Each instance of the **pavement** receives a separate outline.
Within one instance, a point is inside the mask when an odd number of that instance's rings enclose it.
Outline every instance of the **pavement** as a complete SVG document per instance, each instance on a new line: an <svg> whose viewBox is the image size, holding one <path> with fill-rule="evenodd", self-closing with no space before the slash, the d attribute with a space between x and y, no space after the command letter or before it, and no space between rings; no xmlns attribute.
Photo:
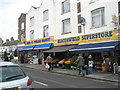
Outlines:
<svg viewBox="0 0 120 90"><path fill-rule="evenodd" d="M120 73L116 74L114 74L110 72L102 72L94 70L92 74L86 75L85 74L84 78L88 78L100 80L114 82L120 83ZM63 74L75 76L81 76L79 75L78 74L78 70L65 69L59 68L53 68L55 69L50 72ZM26 63L22 64L18 62L19 66L28 68L40 70L44 71L48 71L45 67L45 65L37 64L30 64ZM1 58L0 61L3 61Z"/></svg>
<svg viewBox="0 0 120 90"><path fill-rule="evenodd" d="M107 81L120 83L120 73L118 74L114 74L110 72L100 72L99 70L99 72L95 70L95 71L92 72L94 73L87 75L85 75L84 78L89 78L99 80ZM70 75L75 76L81 76L79 75L78 74L78 70L65 69L59 68L53 68L55 69L50 72L55 73ZM21 67L25 67L35 69L44 71L48 71L45 67L44 65L36 64L24 64L18 63Z"/></svg>

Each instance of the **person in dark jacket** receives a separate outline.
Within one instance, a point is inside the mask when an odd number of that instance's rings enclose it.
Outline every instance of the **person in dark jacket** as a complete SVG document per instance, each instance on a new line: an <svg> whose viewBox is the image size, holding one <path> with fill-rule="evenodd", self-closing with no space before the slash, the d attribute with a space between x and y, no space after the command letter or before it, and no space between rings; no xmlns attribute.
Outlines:
<svg viewBox="0 0 120 90"><path fill-rule="evenodd" d="M79 72L78 75L82 74L84 76L85 75L83 71L84 61L85 61L81 54L80 53L77 59L77 67L79 68Z"/></svg>

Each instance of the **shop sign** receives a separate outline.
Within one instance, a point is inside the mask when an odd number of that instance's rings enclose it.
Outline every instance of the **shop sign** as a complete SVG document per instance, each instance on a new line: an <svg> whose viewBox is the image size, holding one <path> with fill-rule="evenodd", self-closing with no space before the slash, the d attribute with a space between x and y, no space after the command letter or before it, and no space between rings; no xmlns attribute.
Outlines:
<svg viewBox="0 0 120 90"><path fill-rule="evenodd" d="M51 36L52 37L47 37L39 39L34 40L26 41L26 46L30 45L34 45L39 44L48 43L53 42L53 37Z"/></svg>
<svg viewBox="0 0 120 90"><path fill-rule="evenodd" d="M120 30L112 30L114 31L109 31L97 33L84 35L74 37L66 38L62 39L54 40L54 46L63 45L75 44L82 43L92 42L99 41L111 40L115 40L120 39Z"/></svg>
<svg viewBox="0 0 120 90"><path fill-rule="evenodd" d="M27 38L22 38L22 42L23 40L25 43L26 39Z"/></svg>

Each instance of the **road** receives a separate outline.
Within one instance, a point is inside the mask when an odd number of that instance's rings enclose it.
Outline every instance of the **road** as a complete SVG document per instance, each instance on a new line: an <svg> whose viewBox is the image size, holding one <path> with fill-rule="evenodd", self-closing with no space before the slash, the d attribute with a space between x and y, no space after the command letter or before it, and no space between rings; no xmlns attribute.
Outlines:
<svg viewBox="0 0 120 90"><path fill-rule="evenodd" d="M79 77L75 76L72 76L61 74L50 72L43 71L39 70L33 69L22 67L22 68L29 77L30 75L30 77L33 81L33 88L118 88L118 83L112 82L103 81L92 79L85 78L80 76Z"/></svg>

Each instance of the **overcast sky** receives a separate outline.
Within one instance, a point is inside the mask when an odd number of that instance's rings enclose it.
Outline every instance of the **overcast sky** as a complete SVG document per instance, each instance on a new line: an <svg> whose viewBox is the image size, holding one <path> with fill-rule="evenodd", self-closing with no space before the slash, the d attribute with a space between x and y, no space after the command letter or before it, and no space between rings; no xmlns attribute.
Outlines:
<svg viewBox="0 0 120 90"><path fill-rule="evenodd" d="M0 13L1 11L0 18L0 37L5 41L7 39L11 39L9 38L14 37L15 40L19 39L18 38L18 18L20 17L21 13L27 13L29 10L31 6L36 6L36 7L40 6L42 0L0 0Z"/></svg>

